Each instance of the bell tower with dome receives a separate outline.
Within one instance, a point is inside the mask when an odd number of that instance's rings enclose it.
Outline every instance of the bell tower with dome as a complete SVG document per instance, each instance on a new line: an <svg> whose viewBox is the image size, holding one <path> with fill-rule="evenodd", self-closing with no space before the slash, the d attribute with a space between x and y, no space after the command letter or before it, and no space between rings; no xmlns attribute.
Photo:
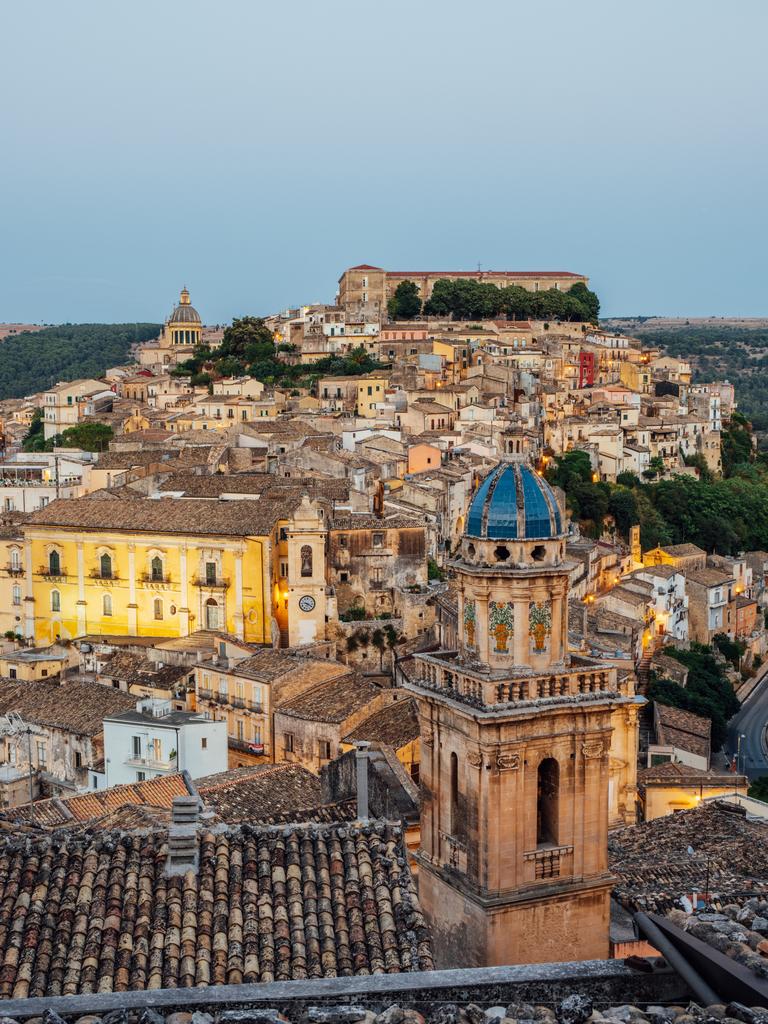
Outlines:
<svg viewBox="0 0 768 1024"><path fill-rule="evenodd" d="M569 653L567 635L569 573L574 566L565 557L566 529L564 512L555 493L520 452L512 452L483 479L471 502L458 555L451 564L457 580L459 649L419 654L406 685L418 700L421 726L422 844L418 854L420 901L430 920L438 967L482 966L608 957L610 878L607 845L612 715L635 700L630 680L617 681L616 669Z"/></svg>

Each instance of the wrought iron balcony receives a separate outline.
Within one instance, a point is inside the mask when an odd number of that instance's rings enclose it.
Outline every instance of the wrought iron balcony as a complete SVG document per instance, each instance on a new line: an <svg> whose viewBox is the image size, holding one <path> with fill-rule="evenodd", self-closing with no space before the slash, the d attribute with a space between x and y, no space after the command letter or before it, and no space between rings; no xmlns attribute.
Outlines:
<svg viewBox="0 0 768 1024"><path fill-rule="evenodd" d="M230 586L230 581L223 577L211 577L207 575L203 577L197 576L192 577L192 585L199 588L208 589L228 589Z"/></svg>

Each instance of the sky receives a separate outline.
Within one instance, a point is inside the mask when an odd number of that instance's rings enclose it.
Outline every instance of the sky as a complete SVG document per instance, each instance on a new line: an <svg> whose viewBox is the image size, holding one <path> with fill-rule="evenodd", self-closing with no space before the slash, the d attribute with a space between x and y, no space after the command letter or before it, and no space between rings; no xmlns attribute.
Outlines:
<svg viewBox="0 0 768 1024"><path fill-rule="evenodd" d="M765 278L768 63L764 56L768 11L766 0L473 0L390 0L382 5L350 0L135 0L122 4L93 0L0 3L0 322L162 321L185 284L207 324L333 298L343 269L364 262L395 270L566 270L588 274L607 315L768 315Z"/></svg>

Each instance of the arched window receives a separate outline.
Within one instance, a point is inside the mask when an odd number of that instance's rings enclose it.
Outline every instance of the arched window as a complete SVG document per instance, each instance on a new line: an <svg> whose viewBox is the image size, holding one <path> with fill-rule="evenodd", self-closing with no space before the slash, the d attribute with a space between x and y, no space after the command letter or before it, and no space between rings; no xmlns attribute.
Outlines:
<svg viewBox="0 0 768 1024"><path fill-rule="evenodd" d="M21 587L17 584L12 587L12 604L15 606L20 606L21 604L22 594Z"/></svg>
<svg viewBox="0 0 768 1024"><path fill-rule="evenodd" d="M54 612L58 612L61 610L60 597L60 592L57 590L53 590L51 593L51 610Z"/></svg>
<svg viewBox="0 0 768 1024"><path fill-rule="evenodd" d="M559 840L559 764L554 758L546 758L539 764L537 776L537 845L557 845Z"/></svg>
<svg viewBox="0 0 768 1024"><path fill-rule="evenodd" d="M458 781L458 758L456 753L452 752L450 756L450 830L452 835L455 836L459 833L459 804Z"/></svg>
<svg viewBox="0 0 768 1024"><path fill-rule="evenodd" d="M103 597L103 616L112 616L112 596L106 593Z"/></svg>
<svg viewBox="0 0 768 1024"><path fill-rule="evenodd" d="M49 554L49 571L50 575L57 576L61 574L61 558L59 552L53 549Z"/></svg>
<svg viewBox="0 0 768 1024"><path fill-rule="evenodd" d="M162 620L164 616L163 615L163 604L162 600L158 598L154 600L154 620Z"/></svg>
<svg viewBox="0 0 768 1024"><path fill-rule="evenodd" d="M301 564L301 577L311 577L313 574L313 557L311 545L303 545L300 550Z"/></svg>
<svg viewBox="0 0 768 1024"><path fill-rule="evenodd" d="M17 571L21 569L21 553L19 549L13 548L10 553L11 561L11 568L13 571Z"/></svg>
<svg viewBox="0 0 768 1024"><path fill-rule="evenodd" d="M215 599L211 598L206 601L205 608L205 616L206 628L212 630L220 628L219 613L219 608Z"/></svg>
<svg viewBox="0 0 768 1024"><path fill-rule="evenodd" d="M162 582L164 574L163 571L163 559L159 556L154 556L151 561L151 577L152 581L158 581Z"/></svg>
<svg viewBox="0 0 768 1024"><path fill-rule="evenodd" d="M102 579L112 579L112 557L107 553L103 553L100 558L100 574Z"/></svg>

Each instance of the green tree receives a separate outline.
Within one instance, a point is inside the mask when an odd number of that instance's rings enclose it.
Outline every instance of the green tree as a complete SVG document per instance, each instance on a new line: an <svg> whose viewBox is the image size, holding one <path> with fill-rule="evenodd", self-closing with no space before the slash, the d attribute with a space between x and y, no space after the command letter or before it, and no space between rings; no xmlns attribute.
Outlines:
<svg viewBox="0 0 768 1024"><path fill-rule="evenodd" d="M619 533L628 541L630 528L639 523L639 515L637 499L633 491L622 487L612 488L608 502L608 511L614 518Z"/></svg>
<svg viewBox="0 0 768 1024"><path fill-rule="evenodd" d="M383 666L383 656L387 647L387 643L385 634L383 630L379 628L373 630L371 637L371 645L377 650L379 657L379 669L382 670Z"/></svg>
<svg viewBox="0 0 768 1024"><path fill-rule="evenodd" d="M388 314L391 320L410 320L418 317L422 309L422 303L417 285L411 280L403 280L398 285L388 303Z"/></svg>
<svg viewBox="0 0 768 1024"><path fill-rule="evenodd" d="M595 292L591 291L583 282L578 282L568 289L567 295L577 300L586 313L584 319L597 324L599 318L600 304L598 297Z"/></svg>
<svg viewBox="0 0 768 1024"><path fill-rule="evenodd" d="M30 426L22 442L22 449L27 452L43 451L45 442L44 435L44 415L42 409L37 408L33 413Z"/></svg>
<svg viewBox="0 0 768 1024"><path fill-rule="evenodd" d="M65 429L56 443L56 437L50 440L51 449L55 447L78 448L85 451L98 452L107 450L114 433L111 426L97 422L84 422Z"/></svg>
<svg viewBox="0 0 768 1024"><path fill-rule="evenodd" d="M748 791L748 796L754 799L760 800L764 802L768 802L768 776L761 776L751 782Z"/></svg>
<svg viewBox="0 0 768 1024"><path fill-rule="evenodd" d="M740 706L732 687L709 647L692 643L690 650L680 650L676 648L666 648L664 652L679 661L690 670L685 688L667 679L654 680L649 687L648 693L649 699L680 708L710 719L712 726L711 738L713 751L719 750L725 741L728 721L738 710Z"/></svg>

